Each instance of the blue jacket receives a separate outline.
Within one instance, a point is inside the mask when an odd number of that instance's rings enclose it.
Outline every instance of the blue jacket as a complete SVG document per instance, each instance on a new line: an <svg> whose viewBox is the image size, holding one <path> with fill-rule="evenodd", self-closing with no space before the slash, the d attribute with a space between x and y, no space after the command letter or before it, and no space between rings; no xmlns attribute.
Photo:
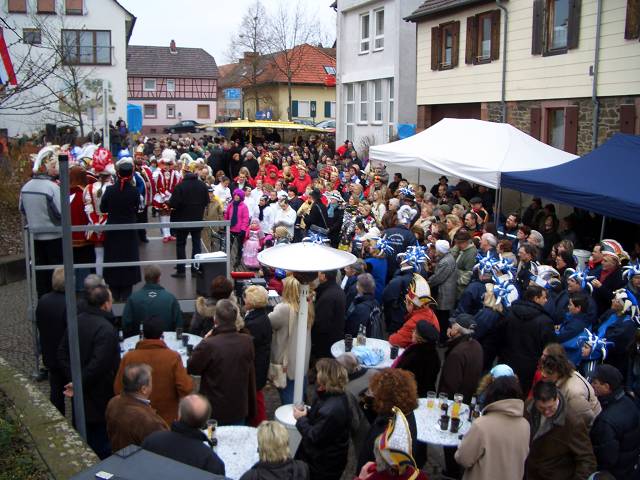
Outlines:
<svg viewBox="0 0 640 480"><path fill-rule="evenodd" d="M486 336L495 326L502 315L491 308L483 307L474 316L474 321L476 324L476 328L472 336L481 343Z"/></svg>
<svg viewBox="0 0 640 480"><path fill-rule="evenodd" d="M387 262L385 258L378 258L370 257L365 259L365 261L370 267L370 272L374 278L375 282L375 297L378 303L382 303L383 292L385 287L386 282L387 268Z"/></svg>
<svg viewBox="0 0 640 480"><path fill-rule="evenodd" d="M591 324L587 319L586 314L571 315L570 313L566 313L564 321L560 325L559 330L556 331L557 341L564 347L568 357L577 367L582 361L580 336L584 335L584 328L590 328Z"/></svg>
<svg viewBox="0 0 640 480"><path fill-rule="evenodd" d="M601 338L605 337L607 341L614 343L607 350L607 356L604 363L612 365L619 369L624 376L626 376L627 364L627 349L633 340L636 329L636 324L629 315L618 316L614 311L610 309L603 314L600 318L597 330L597 335ZM601 358L601 352L596 349L589 355L589 360L597 360Z"/></svg>
<svg viewBox="0 0 640 480"><path fill-rule="evenodd" d="M385 236L389 243L393 248L393 253L387 256L388 271L388 275L390 275L397 270L398 266L397 255L406 251L407 247L416 243L416 237L409 229L403 226L399 226L390 228L385 231Z"/></svg>
<svg viewBox="0 0 640 480"><path fill-rule="evenodd" d="M367 329L366 336L371 337L370 324L369 320L371 312L374 306L378 306L374 296L369 294L364 294L356 297L347 312L345 326L345 334L351 334L354 338L357 336L360 325L364 324Z"/></svg>
<svg viewBox="0 0 640 480"><path fill-rule="evenodd" d="M486 291L486 283L477 280L471 282L464 290L461 296L457 307L453 316L456 316L461 313L466 313L472 315L474 315L482 309L483 305L483 297Z"/></svg>
<svg viewBox="0 0 640 480"><path fill-rule="evenodd" d="M404 323L404 319L406 312L404 301L405 296L413 276L413 270L397 270L394 276L384 288L382 296L382 303L384 307L384 313L387 332L391 334L396 332Z"/></svg>
<svg viewBox="0 0 640 480"><path fill-rule="evenodd" d="M552 317L555 324L562 324L568 311L569 294L567 290L563 290L555 299L555 304L553 307L553 312ZM586 312L583 312L588 323L588 329L597 321L597 306L595 300L588 294L588 307Z"/></svg>

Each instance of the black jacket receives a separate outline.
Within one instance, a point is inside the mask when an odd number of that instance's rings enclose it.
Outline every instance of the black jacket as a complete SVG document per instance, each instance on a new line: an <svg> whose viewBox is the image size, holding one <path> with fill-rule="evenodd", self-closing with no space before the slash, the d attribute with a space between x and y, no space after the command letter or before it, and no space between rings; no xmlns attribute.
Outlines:
<svg viewBox="0 0 640 480"><path fill-rule="evenodd" d="M205 183L200 180L194 173L187 173L183 180L175 188L170 199L169 204L174 211L172 215L172 221L201 221L203 218L204 210L209 203L209 198L208 189Z"/></svg>
<svg viewBox="0 0 640 480"><path fill-rule="evenodd" d="M40 298L37 305L35 314L38 331L43 362L48 369L58 369L59 367L57 356L58 348L62 339L67 326L66 317L66 309L65 296L64 292L51 291Z"/></svg>
<svg viewBox="0 0 640 480"><path fill-rule="evenodd" d="M393 248L393 253L388 255L387 256L388 271L387 272L387 278L390 279L397 269L398 265L397 255L406 251L406 250L409 245L414 245L416 241L415 235L405 226L398 226L387 229L385 232L385 236L390 244Z"/></svg>
<svg viewBox="0 0 640 480"><path fill-rule="evenodd" d="M613 474L616 479L633 479L633 468L637 461L640 454L640 415L634 401L623 392L620 388L609 396L599 398L603 410L595 419L590 434L599 470L606 470Z"/></svg>
<svg viewBox="0 0 640 480"><path fill-rule="evenodd" d="M333 343L343 338L345 326L345 320L346 302L345 293L335 281L328 281L324 283L320 283L316 289L315 312L315 320L312 329L312 354L317 358L332 357L330 350Z"/></svg>
<svg viewBox="0 0 640 480"><path fill-rule="evenodd" d="M345 334L351 334L354 338L358 333L360 325L365 325L367 338L372 336L371 332L370 315L374 307L379 306L373 294L364 294L362 295L356 296L353 302L348 308L345 324Z"/></svg>
<svg viewBox="0 0 640 480"><path fill-rule="evenodd" d="M114 396L113 387L114 380L120 364L120 352L117 331L110 321L111 314L94 307L88 306L86 311L78 315L78 333L86 422L91 423L104 423L106 407L110 399ZM58 348L58 360L67 378L71 378L71 372L68 333L66 331Z"/></svg>
<svg viewBox="0 0 640 480"><path fill-rule="evenodd" d="M258 161L254 158L252 159L246 159L242 162L242 166L247 168L249 170L251 177L255 177L258 173L259 167Z"/></svg>
<svg viewBox="0 0 640 480"><path fill-rule="evenodd" d="M157 454L211 473L219 475L225 475L225 465L213 450L206 435L198 429L190 427L180 421L172 422L171 431L157 431L148 436L142 443L142 448Z"/></svg>
<svg viewBox="0 0 640 480"><path fill-rule="evenodd" d="M607 310L611 307L611 301L613 297L613 292L618 289L625 288L626 282L622 276L622 271L620 267L617 270L608 275L602 283L601 287L593 289L593 297L596 303L598 311L598 315L602 315Z"/></svg>
<svg viewBox="0 0 640 480"><path fill-rule="evenodd" d="M281 463L276 463L258 462L248 471L244 473L240 480L309 480L310 476L309 467L302 461L291 459Z"/></svg>
<svg viewBox="0 0 640 480"><path fill-rule="evenodd" d="M345 301L346 309L348 310L353 302L357 294L356 284L357 280L357 275L352 275L354 276L348 277L343 290L345 293Z"/></svg>
<svg viewBox="0 0 640 480"><path fill-rule="evenodd" d="M253 338L255 354L256 390L261 390L266 384L270 360L270 353L272 337L272 333L271 324L268 317L269 309L265 308L251 310L247 313L244 320L246 327Z"/></svg>
<svg viewBox="0 0 640 480"><path fill-rule="evenodd" d="M421 343L417 343L409 346L401 356L395 366L413 373L415 377L418 389L418 396L422 398L426 397L428 391L436 391L436 383L441 364L439 356L436 349L435 344Z"/></svg>
<svg viewBox="0 0 640 480"><path fill-rule="evenodd" d="M413 277L413 269L406 270L397 270L393 277L384 288L382 296L382 300L384 308L384 313L387 332L390 334L394 333L401 328L404 323L406 313L407 313L404 301L405 296L408 290L408 287Z"/></svg>
<svg viewBox="0 0 640 480"><path fill-rule="evenodd" d="M208 164L211 168L215 177L216 171L223 170L228 176L228 170L227 159L225 153L223 149L219 147L214 147L211 152L211 155L208 160Z"/></svg>
<svg viewBox="0 0 640 480"><path fill-rule="evenodd" d="M324 229L328 229L330 225L328 220L326 207L319 201L313 203L308 214L304 216L304 220L307 231L314 225Z"/></svg>
<svg viewBox="0 0 640 480"><path fill-rule="evenodd" d="M552 320L542 306L528 300L517 300L513 304L504 322L504 343L501 354L502 362L511 366L520 381L524 394L529 391L537 365L539 359L545 346L556 340Z"/></svg>
<svg viewBox="0 0 640 480"><path fill-rule="evenodd" d="M346 394L319 392L318 397L309 411L308 415L297 420L296 427L302 437L301 442L295 457L308 463L312 480L339 480L346 466L350 433L351 417Z"/></svg>

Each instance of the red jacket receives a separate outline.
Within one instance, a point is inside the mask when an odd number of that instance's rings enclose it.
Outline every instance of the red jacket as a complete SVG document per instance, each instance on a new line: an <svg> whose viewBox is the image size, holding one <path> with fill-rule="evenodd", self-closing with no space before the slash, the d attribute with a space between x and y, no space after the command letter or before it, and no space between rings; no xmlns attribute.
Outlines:
<svg viewBox="0 0 640 480"><path fill-rule="evenodd" d="M311 185L312 181L311 177L307 174L305 174L304 178L300 180L299 176L296 175L294 179L291 183L296 187L299 194L304 194L306 190L307 186Z"/></svg>
<svg viewBox="0 0 640 480"><path fill-rule="evenodd" d="M74 226L78 226L87 225L89 222L84 206L83 192L83 188L79 186L70 187L70 206L71 224ZM72 242L74 247L79 247L90 244L86 237L86 232L80 231L82 232L72 232Z"/></svg>
<svg viewBox="0 0 640 480"><path fill-rule="evenodd" d="M406 316L404 325L395 333L390 336L388 340L390 344L405 348L409 346L413 342L412 335L418 321L425 320L434 326L439 332L440 330L439 323L435 314L432 309L428 307L424 307L416 310Z"/></svg>

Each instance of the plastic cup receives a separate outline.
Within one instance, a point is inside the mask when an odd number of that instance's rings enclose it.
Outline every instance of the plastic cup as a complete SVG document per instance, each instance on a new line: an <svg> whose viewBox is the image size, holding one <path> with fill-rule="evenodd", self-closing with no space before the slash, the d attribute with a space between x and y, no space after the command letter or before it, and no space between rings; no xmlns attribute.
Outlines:
<svg viewBox="0 0 640 480"><path fill-rule="evenodd" d="M429 391L427 394L427 408L429 409L433 409L435 405L436 397L436 392L432 391Z"/></svg>
<svg viewBox="0 0 640 480"><path fill-rule="evenodd" d="M216 419L211 419L207 421L207 436L209 440L212 440L215 436L215 432L217 428L218 423Z"/></svg>

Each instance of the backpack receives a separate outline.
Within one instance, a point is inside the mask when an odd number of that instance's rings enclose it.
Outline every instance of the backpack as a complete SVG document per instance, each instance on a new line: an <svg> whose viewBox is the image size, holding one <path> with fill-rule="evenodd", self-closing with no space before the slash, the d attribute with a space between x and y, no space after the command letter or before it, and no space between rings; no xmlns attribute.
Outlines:
<svg viewBox="0 0 640 480"><path fill-rule="evenodd" d="M367 327L368 337L373 338L380 339L384 339L384 332L383 317L382 312L379 306L375 302L370 309L368 323Z"/></svg>

